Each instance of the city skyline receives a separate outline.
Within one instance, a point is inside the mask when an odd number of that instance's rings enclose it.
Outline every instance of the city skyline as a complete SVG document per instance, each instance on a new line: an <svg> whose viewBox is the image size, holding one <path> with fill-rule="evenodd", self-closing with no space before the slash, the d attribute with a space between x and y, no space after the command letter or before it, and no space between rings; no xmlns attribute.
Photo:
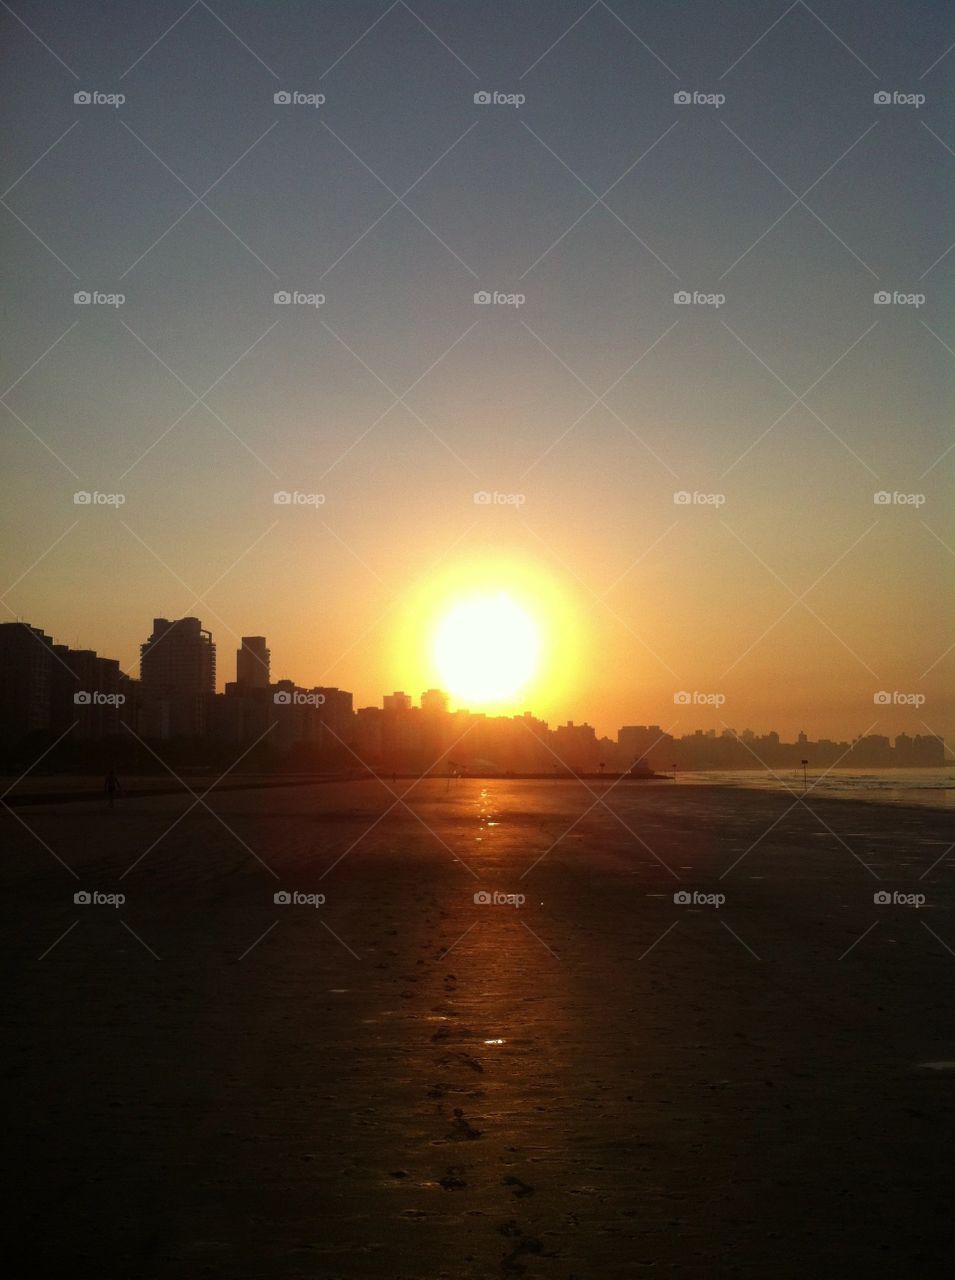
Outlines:
<svg viewBox="0 0 955 1280"><path fill-rule="evenodd" d="M0 515L2 617L44 618L54 632L133 661L139 621L158 605L172 617L200 611L218 635L252 633L267 615L275 665L313 684L349 682L361 691L434 685L429 633L463 581L509 591L533 613L549 650L525 697L548 718L589 716L608 729L644 702L661 718L676 689L723 694L736 722L850 735L877 691L921 696L933 731L955 737L951 583L951 270L947 190L955 144L946 114L945 8L928 0L872 18L869 4L673 6L554 3L282 5L281 21L240 0L224 15L199 2L184 12L30 3L0 15L16 64L4 198L13 306L3 323L4 466L19 479Z"/></svg>
<svg viewBox="0 0 955 1280"><path fill-rule="evenodd" d="M591 725L589 718L560 719L551 731L550 718L540 717L528 706L506 712L459 705L445 690L432 686L415 695L401 690L378 694L378 703L356 699L350 690L296 681L291 675L274 676L266 635L243 636L234 656L234 680L223 674L213 633L195 616L176 619L154 618L151 635L141 644L138 677L123 669L117 659L59 644L41 629L22 621L0 625L0 728L9 745L18 741L12 725L59 729L67 736L69 682L80 687L72 699L75 706L95 716L95 729L81 728L80 736L101 738L118 732L123 723L156 740L215 737L223 731L212 710L230 700L254 699L263 707L268 700L281 707L298 705L320 711L325 703L335 704L340 747L350 745L345 727L367 712L417 713L498 721L527 721L559 736L562 731L582 732L606 753L613 744L616 765L624 764L621 752L627 735L641 737L645 750L653 750L658 767L667 749L660 743L740 742L748 754L736 754L737 767L772 767L778 760L763 759L752 746L760 743L773 750L801 746L823 750L813 763L833 765L855 744L867 742L872 764L896 762L889 743L895 738L899 764L945 764L944 738L927 725L917 702L903 701L906 723L891 731L883 718L900 707L898 697L883 689L872 696L875 719L843 739L809 738L802 726L789 743L775 728L739 729L726 722L720 696L681 689L673 693L673 717L662 724L618 724L615 744L608 729ZM53 678L45 692L46 721L30 702L31 676L38 654L37 643ZM718 723L686 729L685 716L707 707ZM135 702L133 724L127 723L121 707ZM924 752L918 742L940 744ZM644 751L624 751L640 759ZM650 721L645 707L639 713Z"/></svg>

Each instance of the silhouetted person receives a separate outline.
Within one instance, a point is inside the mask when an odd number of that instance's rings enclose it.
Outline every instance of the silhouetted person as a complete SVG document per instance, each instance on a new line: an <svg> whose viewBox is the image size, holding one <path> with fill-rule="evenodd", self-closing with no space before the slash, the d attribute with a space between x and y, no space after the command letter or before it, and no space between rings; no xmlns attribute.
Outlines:
<svg viewBox="0 0 955 1280"><path fill-rule="evenodd" d="M104 791L107 796L108 802L108 806L111 810L114 806L115 796L117 791L121 790L120 784L115 771L111 768L107 774L104 783Z"/></svg>

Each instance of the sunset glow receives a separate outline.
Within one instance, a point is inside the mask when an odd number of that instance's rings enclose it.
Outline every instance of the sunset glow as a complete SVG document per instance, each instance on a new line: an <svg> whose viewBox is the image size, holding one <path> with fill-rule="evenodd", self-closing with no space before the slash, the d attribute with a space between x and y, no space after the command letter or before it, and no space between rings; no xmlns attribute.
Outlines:
<svg viewBox="0 0 955 1280"><path fill-rule="evenodd" d="M537 670L540 653L539 628L528 612L502 591L496 595L475 596L456 603L441 620L434 638L434 659L443 684L454 697L465 703L478 705L497 702L513 697L524 689Z"/></svg>

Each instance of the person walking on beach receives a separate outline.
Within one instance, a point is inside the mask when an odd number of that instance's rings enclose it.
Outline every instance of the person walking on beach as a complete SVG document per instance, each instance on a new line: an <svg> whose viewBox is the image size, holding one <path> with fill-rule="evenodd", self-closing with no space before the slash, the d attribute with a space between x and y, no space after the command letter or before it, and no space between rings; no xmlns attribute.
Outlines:
<svg viewBox="0 0 955 1280"><path fill-rule="evenodd" d="M104 783L104 791L107 796L109 809L113 809L116 791L121 790L118 778L114 770L111 767L106 776Z"/></svg>

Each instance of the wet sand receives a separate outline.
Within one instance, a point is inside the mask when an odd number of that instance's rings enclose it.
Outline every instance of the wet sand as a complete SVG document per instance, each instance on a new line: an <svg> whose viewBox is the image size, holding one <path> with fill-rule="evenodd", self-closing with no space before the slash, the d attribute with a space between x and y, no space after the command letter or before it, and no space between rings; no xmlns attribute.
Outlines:
<svg viewBox="0 0 955 1280"><path fill-rule="evenodd" d="M955 1071L955 850L955 815L915 809L695 786L423 781L398 802L377 782L223 793L198 806L180 796L126 798L116 805L38 805L2 814L10 1163L22 1202L22 1233L34 1265L85 1276L465 1280L487 1277L774 1276L935 1276L949 1273ZM73 904L79 890L127 896L124 904ZM274 903L274 893L325 894L325 904ZM525 895L524 904L475 902L474 894ZM924 895L924 904L874 902L874 894ZM711 895L686 905L673 894Z"/></svg>

